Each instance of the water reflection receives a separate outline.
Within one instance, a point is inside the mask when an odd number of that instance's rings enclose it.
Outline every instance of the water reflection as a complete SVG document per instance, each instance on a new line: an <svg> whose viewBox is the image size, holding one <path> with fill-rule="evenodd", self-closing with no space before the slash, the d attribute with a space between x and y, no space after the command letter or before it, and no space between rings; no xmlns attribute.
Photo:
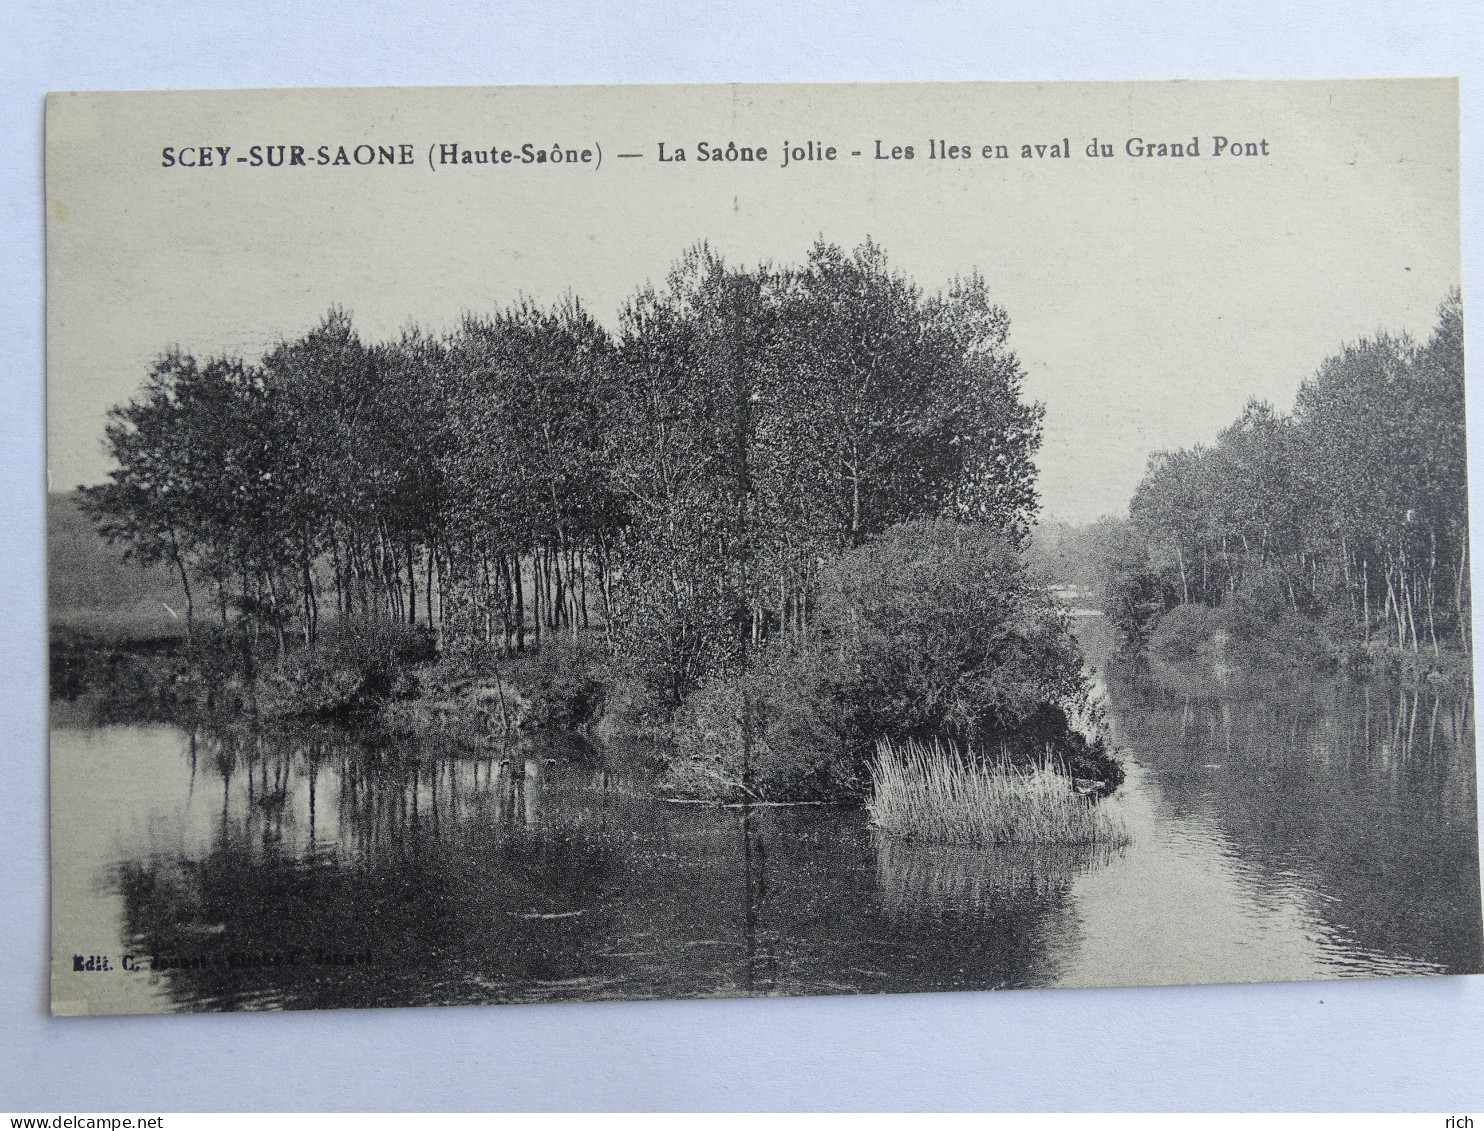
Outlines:
<svg viewBox="0 0 1484 1131"><path fill-rule="evenodd" d="M1471 720L1466 697L1297 679L1260 688L1110 660L1102 664L1112 728L1131 758L1129 781L1117 798L1132 838L1127 850L964 850L915 845L872 833L859 810L823 808L719 810L665 803L644 771L607 765L601 750L552 737L475 756L328 727L162 726L62 727L52 732L58 885L56 932L60 948L154 956L155 971L112 982L111 999L59 969L58 996L92 994L92 1011L279 1008L1096 985L1479 970L1481 949Z"/></svg>
<svg viewBox="0 0 1484 1131"><path fill-rule="evenodd" d="M906 850L893 850L873 837L858 809L713 810L665 804L642 774L612 772L583 750L559 747L506 750L476 759L412 749L330 728L172 730L154 726L57 735L56 755L62 776L104 753L152 767L140 789L68 800L73 819L105 813L115 834L90 846L101 915L116 900L118 948L154 959L156 970L142 979L159 1008L242 1009L577 999L898 991L1041 984L1050 979L1042 921L1061 896L1063 881L1042 883L1028 900L1009 888L990 912L930 907Z"/></svg>
<svg viewBox="0 0 1484 1131"><path fill-rule="evenodd" d="M1205 917L1180 924L1169 915L1152 914L1184 948L1180 959L1146 964L1137 980L1165 981L1177 967L1184 980L1268 978L1479 970L1481 943L1473 738L1470 699L1443 689L1398 689L1333 680L1288 679L1264 684L1212 679L1199 670L1112 660L1105 665L1111 721L1119 745L1133 751L1142 769L1141 785L1125 796L1143 815L1129 863L1141 882L1158 882L1163 891L1144 901L1164 913L1182 907L1181 890ZM1078 898L1094 909L1101 898L1140 902L1138 891L1099 892L1091 884ZM1131 975L1127 961L1096 964L1088 981ZM1107 938L1091 950L1120 951L1114 939Z"/></svg>
<svg viewBox="0 0 1484 1131"><path fill-rule="evenodd" d="M1122 849L1105 846L995 846L981 849L916 843L880 834L875 836L878 880L885 909L900 922L938 921L948 916L989 919L1002 914L1006 906L1056 902L1079 876L1095 871L1122 855Z"/></svg>
<svg viewBox="0 0 1484 1131"><path fill-rule="evenodd" d="M127 846L117 870L125 947L153 957L156 977L179 1004L211 1009L418 1003L465 1000L481 992L498 999L507 985L571 980L584 973L586 937L601 910L592 907L610 861L600 848L572 835L550 835L541 827L544 760L539 753L483 759L413 758L394 748L319 727L273 731L227 728L186 736L189 769L184 810L145 824L170 827L171 838Z"/></svg>

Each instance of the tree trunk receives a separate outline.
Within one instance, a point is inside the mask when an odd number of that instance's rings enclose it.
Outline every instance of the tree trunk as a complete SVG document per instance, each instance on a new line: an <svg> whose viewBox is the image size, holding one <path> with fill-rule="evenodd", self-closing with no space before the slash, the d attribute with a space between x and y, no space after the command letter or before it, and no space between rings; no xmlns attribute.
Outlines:
<svg viewBox="0 0 1484 1131"><path fill-rule="evenodd" d="M430 538L426 546L425 553L425 565L426 569L425 584L425 602L426 618L429 629L436 631L433 600L434 588L434 578L436 559L434 544Z"/></svg>
<svg viewBox="0 0 1484 1131"><path fill-rule="evenodd" d="M518 552L512 556L512 578L514 586L515 602L515 618L517 641L517 652L525 652L525 617L524 590L521 559Z"/></svg>
<svg viewBox="0 0 1484 1131"><path fill-rule="evenodd" d="M171 544L171 554L181 580L186 601L186 637L188 644L191 640L193 631L193 613L194 609L193 596L186 567L181 554L173 527L170 532Z"/></svg>
<svg viewBox="0 0 1484 1131"><path fill-rule="evenodd" d="M588 596L588 561L585 547L579 547L578 554L578 559L580 582L580 601L581 625L584 630L590 628L590 616Z"/></svg>
<svg viewBox="0 0 1484 1131"><path fill-rule="evenodd" d="M1364 640L1369 643L1371 629L1370 620L1369 595L1368 558L1362 558L1362 582L1361 605L1363 621Z"/></svg>
<svg viewBox="0 0 1484 1131"><path fill-rule="evenodd" d="M270 606L277 649L280 659L286 654L286 645L276 585L272 570L268 570L265 575L270 599Z"/></svg>
<svg viewBox="0 0 1484 1131"><path fill-rule="evenodd" d="M417 623L417 588L415 572L415 560L413 543L409 539L406 544L406 548L408 583L408 624L415 627Z"/></svg>

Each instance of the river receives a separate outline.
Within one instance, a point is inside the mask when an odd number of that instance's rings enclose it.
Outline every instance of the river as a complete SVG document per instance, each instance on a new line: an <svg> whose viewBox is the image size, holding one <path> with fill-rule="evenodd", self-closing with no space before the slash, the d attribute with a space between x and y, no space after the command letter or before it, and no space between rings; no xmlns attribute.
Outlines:
<svg viewBox="0 0 1484 1131"><path fill-rule="evenodd" d="M955 850L905 844L874 833L860 809L819 807L724 810L666 803L642 774L605 767L605 753L571 737L549 736L482 757L355 736L331 727L95 725L57 709L52 730L54 908L54 1007L60 1012L116 1013L1194 983L1481 971L1481 939L1473 729L1469 696L1329 679L1223 680L1104 657L1097 662L1111 730L1129 773L1115 800L1131 836L1120 850ZM74 956L107 958L111 970L74 972Z"/></svg>

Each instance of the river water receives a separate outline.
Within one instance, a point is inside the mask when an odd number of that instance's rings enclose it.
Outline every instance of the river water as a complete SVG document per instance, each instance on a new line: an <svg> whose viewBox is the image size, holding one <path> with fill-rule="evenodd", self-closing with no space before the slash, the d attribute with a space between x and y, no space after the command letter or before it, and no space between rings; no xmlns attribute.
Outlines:
<svg viewBox="0 0 1484 1131"><path fill-rule="evenodd" d="M354 736L330 727L90 725L57 710L53 724L54 1007L61 1012L146 1012L1158 984L1481 971L1481 931L1472 717L1468 696L1292 677L1263 686L1106 659L1098 665L1112 733L1127 762L1128 780L1115 798L1131 837L1121 850L955 850L905 844L874 833L861 810L822 807L722 810L664 802L643 775L605 768L605 754L572 738L545 738L482 758ZM111 970L74 972L74 956L107 958Z"/></svg>

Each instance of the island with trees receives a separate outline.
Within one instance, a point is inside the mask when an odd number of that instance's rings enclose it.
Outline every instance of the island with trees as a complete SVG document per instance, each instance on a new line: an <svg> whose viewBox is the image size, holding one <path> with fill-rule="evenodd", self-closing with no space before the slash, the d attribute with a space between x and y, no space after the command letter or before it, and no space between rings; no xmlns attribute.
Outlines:
<svg viewBox="0 0 1484 1131"><path fill-rule="evenodd" d="M977 274L926 293L870 242L851 251L819 242L799 265L735 268L703 244L684 253L662 284L639 288L610 333L572 296L548 307L521 299L439 336L410 327L394 341L364 342L342 309L257 359L164 352L133 400L112 410L106 440L116 465L107 483L81 489L82 509L133 557L178 579L183 605L178 645L131 657L83 638L54 643L53 685L65 694L133 695L161 709L315 718L486 747L547 727L565 728L650 762L656 790L679 801L733 804L872 801L880 823L938 839L1117 838L1096 807L1123 776L1099 729L1099 712L1067 612L1027 564L1043 409L1022 396L1023 369L1008 345L1009 319ZM1046 827L921 822L904 814L965 804L955 774L1012 790L1018 803L1063 814Z"/></svg>

